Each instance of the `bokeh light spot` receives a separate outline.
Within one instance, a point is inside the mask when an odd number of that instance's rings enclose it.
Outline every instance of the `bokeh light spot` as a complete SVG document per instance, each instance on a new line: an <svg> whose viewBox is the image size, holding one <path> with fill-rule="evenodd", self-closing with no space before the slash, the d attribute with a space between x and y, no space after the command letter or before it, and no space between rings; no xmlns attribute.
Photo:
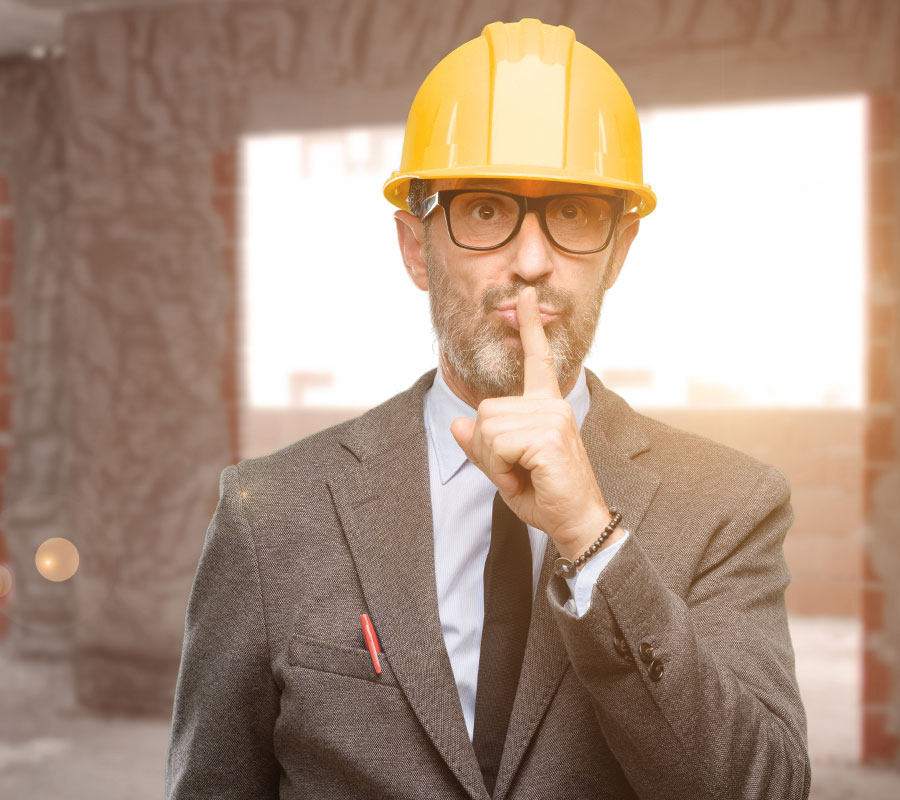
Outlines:
<svg viewBox="0 0 900 800"><path fill-rule="evenodd" d="M48 580L59 582L64 581L72 577L78 569L79 561L79 552L73 543L63 537L55 537L45 541L38 547L35 557L35 564L40 574Z"/></svg>

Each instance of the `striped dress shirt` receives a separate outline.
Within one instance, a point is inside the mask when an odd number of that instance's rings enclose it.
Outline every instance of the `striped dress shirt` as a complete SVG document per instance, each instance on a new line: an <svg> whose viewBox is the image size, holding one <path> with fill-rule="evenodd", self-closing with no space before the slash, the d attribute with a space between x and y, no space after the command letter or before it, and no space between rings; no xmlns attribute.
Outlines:
<svg viewBox="0 0 900 800"><path fill-rule="evenodd" d="M458 690L469 737L473 737L475 704L484 608L483 572L490 544L493 499L497 488L478 467L467 459L450 431L450 423L460 415L476 419L477 411L453 393L446 383L439 365L434 382L425 395L424 421L427 434L437 596L443 636ZM589 560L574 578L567 579L572 596L567 605L568 611L579 618L588 610L592 588L600 573L628 537L627 530L625 537L601 551ZM576 383L566 398L573 410L580 429L591 403L583 365ZM533 563L533 597L536 589L547 542L546 533L528 525Z"/></svg>

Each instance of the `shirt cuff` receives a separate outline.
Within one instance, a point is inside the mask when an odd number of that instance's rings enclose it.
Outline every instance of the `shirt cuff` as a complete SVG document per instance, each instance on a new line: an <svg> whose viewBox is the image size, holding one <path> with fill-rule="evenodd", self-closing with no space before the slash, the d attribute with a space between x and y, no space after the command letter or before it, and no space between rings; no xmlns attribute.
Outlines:
<svg viewBox="0 0 900 800"><path fill-rule="evenodd" d="M566 578L572 597L564 606L572 615L580 618L588 611L593 587L602 571L629 536L629 532L625 529L625 536L607 548L601 550L585 563L575 577Z"/></svg>

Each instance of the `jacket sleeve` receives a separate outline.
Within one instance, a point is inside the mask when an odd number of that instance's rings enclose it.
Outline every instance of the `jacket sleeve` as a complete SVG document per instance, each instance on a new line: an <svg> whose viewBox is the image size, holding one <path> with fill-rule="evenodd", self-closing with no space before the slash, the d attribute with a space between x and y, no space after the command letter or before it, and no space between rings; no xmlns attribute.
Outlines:
<svg viewBox="0 0 900 800"><path fill-rule="evenodd" d="M177 679L165 774L166 800L199 800L203 798L260 800L279 797L280 766L273 752L273 731L281 698L272 674L259 571L251 531L242 510L238 466L228 466L221 472L218 504L208 529L187 606L181 663Z"/></svg>
<svg viewBox="0 0 900 800"><path fill-rule="evenodd" d="M798 690L784 598L790 577L781 546L793 519L788 481L780 470L769 466L759 477L751 494L726 525L712 533L685 599L668 588L633 534L629 537L595 583L588 611L579 619L562 608L570 593L563 579L553 575L548 586L550 604L575 671L587 689L601 730L639 798L657 797L662 785L670 798L788 799L805 800L811 790L805 715Z"/></svg>

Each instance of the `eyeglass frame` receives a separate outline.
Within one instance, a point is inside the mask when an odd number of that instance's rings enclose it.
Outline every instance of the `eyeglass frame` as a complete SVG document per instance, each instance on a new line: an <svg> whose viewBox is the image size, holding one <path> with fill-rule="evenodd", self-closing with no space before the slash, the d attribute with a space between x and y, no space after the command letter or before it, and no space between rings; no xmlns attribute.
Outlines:
<svg viewBox="0 0 900 800"><path fill-rule="evenodd" d="M506 245L518 234L524 221L525 215L530 211L535 211L542 231L552 245L565 252L577 255L593 254L604 250L608 247L624 210L626 197L614 195L566 192L559 194L532 197L495 189L469 188L440 190L425 198L419 216L422 221L439 205L442 209L448 233L455 246L476 251L488 251L498 249ZM460 243L453 234L449 216L450 206L454 197L464 193L473 193L496 194L510 197L516 200L519 211L518 220L508 237L498 244L486 247L473 246ZM554 199L560 197L600 197L612 203L614 212L607 239L601 247L588 250L574 250L563 246L557 242L549 230L545 215L547 205Z"/></svg>

